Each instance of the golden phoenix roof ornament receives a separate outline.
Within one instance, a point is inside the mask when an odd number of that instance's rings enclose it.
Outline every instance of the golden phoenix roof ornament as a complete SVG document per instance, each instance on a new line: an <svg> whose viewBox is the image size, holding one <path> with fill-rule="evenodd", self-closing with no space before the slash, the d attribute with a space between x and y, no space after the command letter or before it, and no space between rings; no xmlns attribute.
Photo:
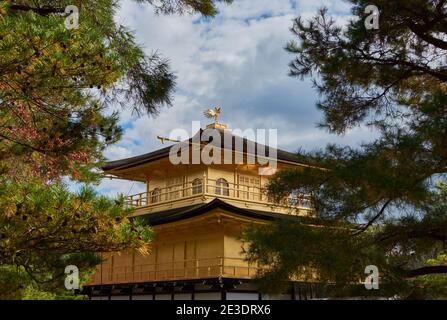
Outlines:
<svg viewBox="0 0 447 320"><path fill-rule="evenodd" d="M205 111L204 112L205 117L212 119L214 118L215 123L218 123L218 119L220 118L221 111L221 107L218 106L214 108L214 110L210 108Z"/></svg>
<svg viewBox="0 0 447 320"><path fill-rule="evenodd" d="M203 113L205 117L212 119L214 119L214 123L207 125L207 128L222 129L226 129L227 127L227 125L219 123L218 121L220 117L221 113L221 108L222 107L218 106L213 109L210 108L205 111Z"/></svg>

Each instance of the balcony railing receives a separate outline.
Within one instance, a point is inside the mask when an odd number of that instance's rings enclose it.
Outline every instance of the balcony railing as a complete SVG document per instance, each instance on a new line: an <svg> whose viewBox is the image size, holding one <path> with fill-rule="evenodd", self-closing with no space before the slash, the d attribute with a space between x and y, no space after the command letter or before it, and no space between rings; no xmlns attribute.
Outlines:
<svg viewBox="0 0 447 320"><path fill-rule="evenodd" d="M144 192L132 195L127 197L127 204L135 208L147 206L155 206L160 204L173 202L184 199L206 196L222 198L232 200L238 200L248 202L293 208L299 208L311 210L311 204L310 197L305 195L291 195L283 199L279 202L275 202L266 195L265 190L259 187L251 185L237 184L227 182L220 179L216 180L212 179L195 179L184 184L180 184L162 188L156 188L148 192Z"/></svg>
<svg viewBox="0 0 447 320"><path fill-rule="evenodd" d="M255 276L258 270L257 266L251 265L241 258L215 257L216 258L182 260L163 263L120 266L102 265L94 275L90 284L95 285L99 284L118 283L130 283L150 281L190 279L207 278L223 276L249 279Z"/></svg>

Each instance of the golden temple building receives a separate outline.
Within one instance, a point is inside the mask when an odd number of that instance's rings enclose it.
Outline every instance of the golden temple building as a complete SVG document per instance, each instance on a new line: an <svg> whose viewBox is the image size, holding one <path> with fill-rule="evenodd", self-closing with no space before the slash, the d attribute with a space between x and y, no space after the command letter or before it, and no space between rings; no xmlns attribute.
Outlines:
<svg viewBox="0 0 447 320"><path fill-rule="evenodd" d="M155 232L150 254L144 256L138 252L123 252L112 254L102 254L103 263L98 266L97 271L84 289L91 299L173 300L213 300L306 299L315 297L315 288L309 283L291 282L290 290L280 295L270 296L259 293L251 280L257 274L258 266L247 263L242 252L242 242L237 238L247 225L262 224L277 219L307 219L313 217L309 199L302 195L292 195L281 202L272 202L263 190L270 176L259 173L267 166L266 161L249 161L251 156L259 157L259 150L269 149L269 153L263 158L276 161L274 171L286 168L304 167L294 154L278 149L269 148L245 138L240 138L242 151L236 148L239 137L230 133L226 126L220 123L216 122L199 131L188 140L140 156L109 162L102 169L111 177L146 183L145 192L127 196L127 203L135 209L133 215L146 218ZM241 161L216 161L210 164L201 163L183 163L173 164L170 155L172 148L180 145L189 153L187 159L191 160L194 150L202 151L211 146L229 153L232 159L239 153ZM214 130L226 137L230 137L231 146L227 147L224 138L202 140L207 130Z"/></svg>

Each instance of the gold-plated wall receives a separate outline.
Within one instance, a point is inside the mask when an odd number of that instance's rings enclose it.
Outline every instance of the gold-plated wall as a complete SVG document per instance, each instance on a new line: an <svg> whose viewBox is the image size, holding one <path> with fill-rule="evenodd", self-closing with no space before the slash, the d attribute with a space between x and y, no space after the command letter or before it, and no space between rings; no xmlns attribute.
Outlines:
<svg viewBox="0 0 447 320"><path fill-rule="evenodd" d="M156 235L150 254L144 256L137 252L124 252L112 254L103 254L104 262L98 267L96 272L93 276L89 285L131 283L170 280L183 280L209 278L214 278L219 276L241 278L252 278L256 273L256 266L249 265L244 259L242 252L242 244L237 237L245 223L233 219L225 213L215 210L207 214L190 219L154 227Z"/></svg>

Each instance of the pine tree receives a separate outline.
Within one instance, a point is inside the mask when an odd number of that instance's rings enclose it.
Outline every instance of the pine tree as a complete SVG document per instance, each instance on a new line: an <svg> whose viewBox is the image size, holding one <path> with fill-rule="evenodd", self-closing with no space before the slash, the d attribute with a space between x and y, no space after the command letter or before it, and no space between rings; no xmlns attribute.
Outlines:
<svg viewBox="0 0 447 320"><path fill-rule="evenodd" d="M335 134L342 134L355 127L370 127L378 138L357 148L330 145L324 150L300 153L301 161L313 166L303 170L287 170L276 175L268 187L269 193L278 199L292 192L311 194L317 220L326 228L315 228L303 223L282 223L259 230L249 230L245 237L253 243L248 252L248 258L272 265L260 276L261 282L268 290L275 283L297 274L311 279L316 273L321 283L337 283L339 294L346 293L345 289L365 277L364 270L367 265L377 265L384 286L376 293L383 296L396 294L402 297L415 297L421 283L430 288L430 277L447 277L447 264L445 260L447 232L447 217L445 177L447 166L447 7L446 0L374 1L380 13L378 29L365 28L365 20L370 13L364 13L369 1L351 0L353 18L345 25L340 27L324 8L313 18L307 21L299 17L295 21L292 31L297 40L288 43L287 50L296 56L290 65L290 74L295 77L312 77L316 89L322 98L317 105L324 117L319 126ZM363 288L360 295L372 294Z"/></svg>
<svg viewBox="0 0 447 320"><path fill-rule="evenodd" d="M128 218L130 211L121 199L111 200L96 194L87 186L77 193L69 192L61 179L67 177L79 182L96 183L101 176L99 169L104 160L103 150L120 139L122 129L118 126L119 112L110 113L110 107L119 104L139 114L156 115L160 108L170 104L175 78L166 60L156 53L148 57L137 44L131 31L113 21L119 2L107 0L75 1L18 1L0 1L0 297L5 298L21 298L32 295L50 297L67 294L63 285L64 267L71 264L77 265L85 281L88 275L100 261L96 253L136 249L147 253L152 235L151 228L141 220ZM138 2L152 4L160 14L198 12L208 17L217 13L213 0L194 0L156 1L149 0ZM78 28L67 28L65 24L68 14L64 11L68 5L76 5L79 10Z"/></svg>

